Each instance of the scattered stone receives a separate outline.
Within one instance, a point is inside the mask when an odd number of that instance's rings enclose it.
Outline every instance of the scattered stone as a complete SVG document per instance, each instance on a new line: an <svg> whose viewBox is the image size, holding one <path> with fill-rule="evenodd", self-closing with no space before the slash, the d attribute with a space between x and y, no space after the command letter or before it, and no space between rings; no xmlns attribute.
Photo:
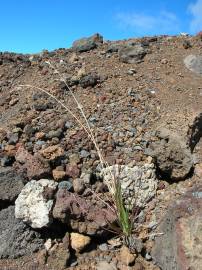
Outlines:
<svg viewBox="0 0 202 270"><path fill-rule="evenodd" d="M158 230L162 235L155 238L155 244L152 250L152 256L156 263L161 269L165 269L169 270L176 269L182 270L187 269L200 269L202 262L201 252L202 248L201 219L202 213L202 186L199 185L189 190L183 195L172 205L170 207L162 220Z"/></svg>
<svg viewBox="0 0 202 270"><path fill-rule="evenodd" d="M72 163L72 165L80 163L80 158L79 154L75 153L76 154L71 154L69 157L69 161L71 165Z"/></svg>
<svg viewBox="0 0 202 270"><path fill-rule="evenodd" d="M136 70L134 69L129 69L127 72L128 75L132 75L136 74Z"/></svg>
<svg viewBox="0 0 202 270"><path fill-rule="evenodd" d="M19 138L19 134L17 133L11 133L10 135L9 133L8 140L8 144L13 145L14 145L18 142Z"/></svg>
<svg viewBox="0 0 202 270"><path fill-rule="evenodd" d="M8 156L6 155L0 159L1 165L2 167L11 166L12 165L14 161L14 157L12 156Z"/></svg>
<svg viewBox="0 0 202 270"><path fill-rule="evenodd" d="M135 262L136 256L137 258L136 254L132 254L129 249L128 247L124 246L122 246L120 250L120 259L124 265L129 266L129 265L133 265Z"/></svg>
<svg viewBox="0 0 202 270"><path fill-rule="evenodd" d="M121 62L133 64L141 62L144 57L147 53L147 52L144 47L140 44L133 46L123 47L123 48L119 50L119 58Z"/></svg>
<svg viewBox="0 0 202 270"><path fill-rule="evenodd" d="M68 181L63 181L58 184L58 189L65 189L69 191L71 191L73 187L73 186L72 182Z"/></svg>
<svg viewBox="0 0 202 270"><path fill-rule="evenodd" d="M161 64L167 64L168 62L169 61L165 58L161 60Z"/></svg>
<svg viewBox="0 0 202 270"><path fill-rule="evenodd" d="M93 87L99 82L100 78L98 75L94 74L88 74L90 75L83 76L80 80L79 82L82 88Z"/></svg>
<svg viewBox="0 0 202 270"><path fill-rule="evenodd" d="M79 178L80 174L80 170L77 164L71 165L72 164L67 164L66 167L66 175L74 179L77 178Z"/></svg>
<svg viewBox="0 0 202 270"><path fill-rule="evenodd" d="M73 180L73 186L74 192L79 193L77 194L82 194L85 189L85 186L81 178L77 178Z"/></svg>
<svg viewBox="0 0 202 270"><path fill-rule="evenodd" d="M49 131L47 135L46 134L46 138L50 139L55 138L60 138L62 136L63 132L61 128L60 128L56 130L53 130Z"/></svg>
<svg viewBox="0 0 202 270"><path fill-rule="evenodd" d="M55 168L52 172L54 180L59 181L63 179L64 179L65 175L66 177L66 172L62 170L60 170L56 168L56 170Z"/></svg>
<svg viewBox="0 0 202 270"><path fill-rule="evenodd" d="M16 258L20 256L29 255L38 250L42 248L44 240L42 238L39 232L34 231L28 226L21 221L15 219L14 210L14 206L9 206L9 207L0 211L0 221L1 219L0 226L0 258Z"/></svg>
<svg viewBox="0 0 202 270"><path fill-rule="evenodd" d="M51 213L53 204L53 196L57 186L57 183L51 180L46 179L42 179L38 181L33 180L27 183L19 195L15 202L15 217L22 220L33 228L42 228L48 226L52 221L52 217Z"/></svg>
<svg viewBox="0 0 202 270"><path fill-rule="evenodd" d="M90 156L90 153L89 152L85 150L81 150L80 155L81 158L86 158Z"/></svg>
<svg viewBox="0 0 202 270"><path fill-rule="evenodd" d="M53 160L52 161L62 157L64 156L64 150L58 145L52 145L54 146L50 146L44 149L40 150L40 152L42 155L44 157L49 160Z"/></svg>
<svg viewBox="0 0 202 270"><path fill-rule="evenodd" d="M189 55L184 59L184 63L187 68L191 71L197 74L198 74L202 75L202 56L200 55Z"/></svg>
<svg viewBox="0 0 202 270"><path fill-rule="evenodd" d="M110 166L103 170L101 174L102 174L104 178L104 182L108 187L110 192L115 193L115 190L113 190L112 175L121 182L122 193L125 200L126 205L131 205L135 204L140 207L145 207L148 201L154 197L156 193L158 182L156 178L154 164L150 163L151 164L145 164L141 166L137 166L131 167L125 165L121 165L115 164L117 165Z"/></svg>
<svg viewBox="0 0 202 270"><path fill-rule="evenodd" d="M90 244L91 240L89 236L85 236L81 234L77 233L71 233L70 237L71 245L71 246L75 251L80 252L82 251Z"/></svg>
<svg viewBox="0 0 202 270"><path fill-rule="evenodd" d="M80 177L80 178L84 184L89 185L91 182L92 174L87 172L82 172L81 176Z"/></svg>

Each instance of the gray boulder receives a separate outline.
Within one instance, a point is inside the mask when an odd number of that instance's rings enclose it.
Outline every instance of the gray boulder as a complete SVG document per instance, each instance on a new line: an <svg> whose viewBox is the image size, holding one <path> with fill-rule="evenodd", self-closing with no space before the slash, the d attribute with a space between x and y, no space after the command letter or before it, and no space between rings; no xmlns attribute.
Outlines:
<svg viewBox="0 0 202 270"><path fill-rule="evenodd" d="M103 43L103 37L99 34L97 33L92 36L87 38L84 38L74 41L72 48L76 51L79 52L84 52L89 51L95 48L99 45Z"/></svg>
<svg viewBox="0 0 202 270"><path fill-rule="evenodd" d="M136 44L138 45L124 47L119 50L119 58L121 62L133 64L141 62L144 57L147 53L147 50L140 44Z"/></svg>
<svg viewBox="0 0 202 270"><path fill-rule="evenodd" d="M11 206L6 209L0 211L0 258L16 258L20 256L28 255L40 249L43 245L43 240L41 237L40 233L33 230L22 222L16 219L14 215L14 206Z"/></svg>
<svg viewBox="0 0 202 270"><path fill-rule="evenodd" d="M165 128L162 128L157 131L156 137L157 135L157 140L150 144L150 149L149 154L155 158L157 167L160 173L168 178L173 180L177 180L184 179L188 175L190 171L193 166L193 159L191 151L186 142L182 137L176 134Z"/></svg>
<svg viewBox="0 0 202 270"><path fill-rule="evenodd" d="M80 80L79 82L82 88L93 87L99 82L100 78L98 75L94 74L88 74L90 75L83 76Z"/></svg>
<svg viewBox="0 0 202 270"><path fill-rule="evenodd" d="M193 72L197 74L198 74L202 75L202 56L198 55L189 55L184 59L184 63L187 68Z"/></svg>
<svg viewBox="0 0 202 270"><path fill-rule="evenodd" d="M22 220L33 228L40 228L48 226L52 222L52 218L51 214L52 212L53 200L54 192L56 191L57 183L52 180L42 179L38 181L33 180L27 183L19 195L15 202L15 217Z"/></svg>
<svg viewBox="0 0 202 270"><path fill-rule="evenodd" d="M0 208L2 207L4 203L10 203L14 202L17 197L21 191L24 186L23 178L16 174L16 173L12 167L2 167L4 168L0 168Z"/></svg>

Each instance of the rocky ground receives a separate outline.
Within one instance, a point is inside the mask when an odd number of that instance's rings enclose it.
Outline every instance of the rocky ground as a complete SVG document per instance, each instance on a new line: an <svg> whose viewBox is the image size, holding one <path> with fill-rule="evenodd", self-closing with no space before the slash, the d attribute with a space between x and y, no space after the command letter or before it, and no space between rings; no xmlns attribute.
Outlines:
<svg viewBox="0 0 202 270"><path fill-rule="evenodd" d="M135 270L183 270L187 269L200 270L202 263L202 139L202 36L169 36L149 37L113 42L103 41L101 35L97 34L92 37L76 41L70 49L61 49L51 52L45 51L36 55L26 55L7 53L0 53L0 230L0 269L79 269L114 270L128 269ZM91 128L102 154L112 170L119 176L126 204L132 200L137 212L130 246L123 242L120 234L111 233L111 225L116 223L116 216L109 206L111 196L110 191L110 178L108 173L103 173L96 148L83 129L72 117L72 113L85 123L63 78L82 105ZM67 106L66 110L45 91L52 95Z"/></svg>

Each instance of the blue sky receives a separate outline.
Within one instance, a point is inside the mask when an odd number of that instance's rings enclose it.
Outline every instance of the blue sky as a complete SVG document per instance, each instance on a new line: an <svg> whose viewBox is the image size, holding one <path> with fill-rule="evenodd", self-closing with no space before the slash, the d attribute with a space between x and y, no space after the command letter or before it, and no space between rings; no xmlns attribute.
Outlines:
<svg viewBox="0 0 202 270"><path fill-rule="evenodd" d="M0 0L0 51L10 51L28 53L32 53L39 52L44 49L52 50L57 48L70 47L74 40L84 36L88 36L96 32L100 33L108 40L115 40L139 36L162 34L174 34L182 32L186 32L194 34L202 29L202 0L125 0L78 0L74 1L70 0Z"/></svg>

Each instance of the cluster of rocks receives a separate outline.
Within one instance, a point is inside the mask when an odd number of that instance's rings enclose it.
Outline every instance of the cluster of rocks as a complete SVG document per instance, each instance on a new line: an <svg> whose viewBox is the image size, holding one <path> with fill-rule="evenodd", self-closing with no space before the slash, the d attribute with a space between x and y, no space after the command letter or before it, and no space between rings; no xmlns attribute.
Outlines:
<svg viewBox="0 0 202 270"><path fill-rule="evenodd" d="M152 125L160 120L159 111L161 105L157 97L161 87L160 83L161 79L155 72L165 68L167 73L173 63L165 58L158 59L156 51L161 53L161 46L170 46L171 37L155 37L138 39L133 41L106 42L99 33L92 36L75 41L71 49L62 49L52 52L44 51L39 55L22 55L6 53L0 54L0 90L2 94L0 102L0 179L0 258L17 258L40 250L38 261L55 269L62 269L68 266L74 267L78 264L83 267L82 254L92 249L96 252L106 254L106 258L100 261L91 256L97 270L110 269L145 269L158 269L153 262L163 269L183 269L181 258L171 251L175 245L179 248L183 247L183 253L187 256L186 267L200 267L200 255L194 265L191 259L190 240L186 235L200 239L199 233L200 229L199 222L193 226L196 230L190 234L194 219L199 221L200 205L200 186L184 197L180 198L167 212L162 223L154 234L158 221L152 221L154 209L159 194L166 192L165 187L172 183L192 177L194 166L198 162L197 174L200 178L200 162L196 160L194 155L201 138L201 111L189 127L186 136L167 128L153 129ZM123 197L127 208L132 205L139 210L135 226L135 233L127 246L116 239L108 240L112 236L109 232L117 227L117 216L111 204L114 193L114 179L120 182ZM66 104L78 116L67 85L76 93L84 106L84 111L104 157L109 166L102 169L97 151L85 132L75 124L68 112L63 112L60 106L46 94L37 91L31 92L30 88L18 88L22 84L32 84L37 81L37 86L46 88L50 86L50 93ZM201 57L190 55L183 60L186 68L200 76L201 72ZM199 43L186 37L179 37L180 46L186 53ZM58 74L47 65L45 61L50 61L60 72L64 80L58 80ZM146 75L147 71L143 66L144 62L151 65L152 79ZM163 245L152 235L165 232ZM155 240L153 252L149 240ZM189 212L188 203L192 206L194 212ZM201 249L200 243L194 252ZM178 227L183 230L179 233ZM178 43L174 40L176 48ZM165 255L162 250L167 250Z"/></svg>

